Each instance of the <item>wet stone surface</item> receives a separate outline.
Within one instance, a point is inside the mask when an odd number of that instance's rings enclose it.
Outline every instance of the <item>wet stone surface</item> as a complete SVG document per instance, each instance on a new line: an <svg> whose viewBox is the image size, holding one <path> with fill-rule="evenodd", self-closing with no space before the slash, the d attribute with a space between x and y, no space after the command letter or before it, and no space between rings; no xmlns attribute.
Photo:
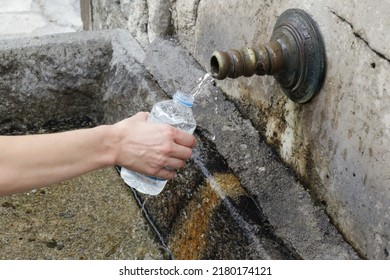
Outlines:
<svg viewBox="0 0 390 280"><path fill-rule="evenodd" d="M295 259L300 257L286 246L273 232L272 226L268 222L263 214L261 209L245 190L228 166L226 162L216 150L213 144L201 136L198 136L198 143L194 153L194 158L190 161L185 169L181 171L176 179L169 181L166 187L159 196L154 196L139 195L143 206L149 214L170 251L173 259Z"/></svg>

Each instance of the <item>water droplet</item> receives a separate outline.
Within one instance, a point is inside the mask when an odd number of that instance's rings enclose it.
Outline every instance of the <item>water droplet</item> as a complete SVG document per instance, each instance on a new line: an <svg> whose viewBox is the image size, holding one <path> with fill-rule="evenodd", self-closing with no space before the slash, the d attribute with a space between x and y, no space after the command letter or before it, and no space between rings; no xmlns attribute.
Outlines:
<svg viewBox="0 0 390 280"><path fill-rule="evenodd" d="M208 131L204 131L203 134L208 140L213 141L217 138L216 137L215 134L212 133Z"/></svg>

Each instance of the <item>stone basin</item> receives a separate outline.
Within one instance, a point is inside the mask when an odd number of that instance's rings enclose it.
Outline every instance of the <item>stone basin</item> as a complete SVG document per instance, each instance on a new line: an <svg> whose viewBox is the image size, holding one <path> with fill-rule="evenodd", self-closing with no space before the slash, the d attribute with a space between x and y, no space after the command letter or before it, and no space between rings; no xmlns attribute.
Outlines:
<svg viewBox="0 0 390 280"><path fill-rule="evenodd" d="M296 175L281 161L248 120L219 88L210 85L194 103L194 113L198 126L195 132L198 142L193 157L159 196L146 196L133 191L121 181L115 168L103 169L41 190L1 198L0 247L0 258L53 259L108 259L117 258L138 259L142 258L161 259L358 259L359 257L331 223L323 208L298 180ZM145 51L128 32L121 30L93 31L0 41L0 133L7 134L45 133L116 122L141 110L148 111L155 102L169 98L176 89L190 90L206 71L173 39L156 39Z"/></svg>

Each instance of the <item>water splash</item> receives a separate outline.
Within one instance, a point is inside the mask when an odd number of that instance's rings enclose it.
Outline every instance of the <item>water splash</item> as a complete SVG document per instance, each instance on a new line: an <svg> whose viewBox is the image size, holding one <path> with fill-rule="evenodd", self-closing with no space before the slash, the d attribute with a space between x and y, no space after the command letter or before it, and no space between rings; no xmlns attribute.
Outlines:
<svg viewBox="0 0 390 280"><path fill-rule="evenodd" d="M207 85L211 84L214 80L214 79L210 73L206 73L204 76L199 79L197 84L196 85L190 92L194 99L200 94Z"/></svg>
<svg viewBox="0 0 390 280"><path fill-rule="evenodd" d="M205 165L203 160L198 150L194 148L192 158L195 164L198 166L213 190L214 190L221 199L229 212L233 218L242 229L245 235L252 243L262 255L264 259L272 259L253 232L255 232L255 228L243 219L239 212L234 206L227 198L228 196L224 190L223 190L210 172Z"/></svg>

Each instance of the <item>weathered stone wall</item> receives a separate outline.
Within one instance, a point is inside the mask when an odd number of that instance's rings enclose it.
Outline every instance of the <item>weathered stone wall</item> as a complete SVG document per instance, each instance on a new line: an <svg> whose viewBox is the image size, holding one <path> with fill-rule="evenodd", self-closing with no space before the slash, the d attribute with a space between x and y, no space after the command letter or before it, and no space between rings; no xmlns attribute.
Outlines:
<svg viewBox="0 0 390 280"><path fill-rule="evenodd" d="M149 248L143 240L133 241L138 236L128 218L132 211L123 213L122 209L135 208L131 199L117 212L114 205L127 194L125 184L117 185L119 176L114 170L98 172L61 184L53 191L43 190L6 197L0 200L4 238L0 239L1 258L12 256L16 258L96 258L141 257L191 259L359 259L358 255L330 222L321 206L313 204L313 200L294 175L275 155L248 120L244 119L233 103L216 86L208 86L193 107L198 126L195 134L198 140L192 159L167 186L159 196L151 197L134 192L138 205L143 207L136 216L143 214L152 227L145 229L144 236L148 237L154 228L160 244ZM113 123L142 110L148 111L157 101L166 99L178 87L188 91L194 85L193 77L204 76L204 70L176 40L158 38L145 51L126 30L105 30L5 40L0 40L0 72L1 114L0 134L56 131L94 125L100 122ZM71 198L67 207L63 200L70 188L73 197L88 204L81 206ZM126 235L111 237L110 225ZM68 226L68 219L75 217L74 213L80 213L72 227ZM101 219L91 214L82 219L83 213L93 209ZM86 123L79 123L75 117L84 117L90 121ZM140 230L145 224L131 218ZM27 214L26 219L14 219L22 214ZM49 213L45 209L46 202L50 202ZM158 248L163 250L160 255L155 253ZM49 215L51 223L45 224ZM92 242L85 242L95 235ZM210 112L215 112L211 119Z"/></svg>
<svg viewBox="0 0 390 280"><path fill-rule="evenodd" d="M7 134L37 132L41 132L50 127L57 126L63 126L67 123L87 122L91 125L99 123L103 118L103 111L100 104L102 83L101 78L107 71L106 64L111 55L110 41L103 36L86 37L82 43L93 47L76 49L73 44L69 44L64 40L48 36L41 39L39 37L19 39L19 41L11 40L1 41L0 88L0 113L3 117L0 123L0 131ZM97 50L102 56L96 57ZM42 45L47 45L43 49Z"/></svg>
<svg viewBox="0 0 390 280"><path fill-rule="evenodd" d="M261 1L251 0L240 1L232 0L219 1L205 0L123 0L119 1L93 0L90 7L91 19L90 25L94 30L119 27L128 29L144 48L158 36L175 35L181 43L205 69L209 68L209 58L213 51L257 45L268 41L277 18L285 9L300 8L311 14L317 22L325 41L327 56L327 73L322 91L308 104L298 105L288 100L272 77L256 77L222 81L217 84L257 129L278 152L283 160L294 168L301 179L320 203L324 204L331 219L348 241L365 257L376 259L389 258L390 238L388 234L390 227L389 215L390 201L389 177L390 171L390 102L388 98L390 81L390 36L388 32L390 4L387 0L375 1L339 1L335 0L317 1L284 0L280 1L265 0Z"/></svg>

